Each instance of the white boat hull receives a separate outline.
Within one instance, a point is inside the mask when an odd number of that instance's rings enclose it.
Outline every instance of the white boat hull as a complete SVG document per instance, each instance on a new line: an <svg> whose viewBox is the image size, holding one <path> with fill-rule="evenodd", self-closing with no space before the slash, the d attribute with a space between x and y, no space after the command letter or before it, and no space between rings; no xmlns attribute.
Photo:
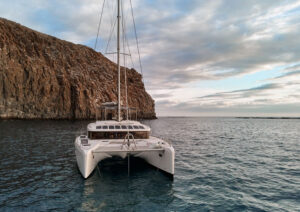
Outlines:
<svg viewBox="0 0 300 212"><path fill-rule="evenodd" d="M132 144L129 148L123 145L123 140L117 140L109 142L97 141L89 140L89 146L83 146L80 141L80 137L77 137L75 141L75 151L78 167L81 173L84 178L88 178L94 170L99 162L105 159L110 157L117 156L122 158L126 158L129 153L131 157L132 156L141 158L151 165L173 176L174 174L174 168L175 152L173 147L169 144L160 139L154 137L150 137L150 139L141 140L137 140L135 146Z"/></svg>

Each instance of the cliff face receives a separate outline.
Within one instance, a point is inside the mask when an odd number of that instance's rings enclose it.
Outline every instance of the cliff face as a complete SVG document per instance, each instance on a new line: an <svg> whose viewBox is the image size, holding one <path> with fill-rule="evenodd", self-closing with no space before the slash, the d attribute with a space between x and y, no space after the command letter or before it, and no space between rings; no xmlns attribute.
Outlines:
<svg viewBox="0 0 300 212"><path fill-rule="evenodd" d="M98 103L117 101L117 66L101 54L85 46L73 44L35 31L10 21L0 18L0 118L13 118L32 119L36 118L49 119L91 119L95 118L95 100L98 99ZM128 87L128 98L129 106L138 108L138 118L155 118L154 100L151 97L145 90L141 75L132 69L127 69ZM124 86L122 86L122 100L125 104ZM122 85L124 85L124 75L121 74Z"/></svg>

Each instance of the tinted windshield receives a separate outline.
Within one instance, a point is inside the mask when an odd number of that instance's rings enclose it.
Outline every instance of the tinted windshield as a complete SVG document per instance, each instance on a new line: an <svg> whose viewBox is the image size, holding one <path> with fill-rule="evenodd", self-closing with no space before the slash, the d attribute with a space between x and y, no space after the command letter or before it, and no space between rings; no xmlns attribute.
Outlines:
<svg viewBox="0 0 300 212"><path fill-rule="evenodd" d="M89 139L124 139L127 134L127 132L97 132L89 131L88 135ZM129 132L134 135L134 139L148 139L149 137L149 132L147 131L143 131L139 132Z"/></svg>

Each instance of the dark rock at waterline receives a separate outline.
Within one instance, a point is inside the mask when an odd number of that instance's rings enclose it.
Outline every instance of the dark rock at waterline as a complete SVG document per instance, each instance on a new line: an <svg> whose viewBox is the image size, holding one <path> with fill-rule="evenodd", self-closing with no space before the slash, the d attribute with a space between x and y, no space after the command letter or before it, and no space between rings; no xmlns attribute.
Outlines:
<svg viewBox="0 0 300 212"><path fill-rule="evenodd" d="M0 118L41 119L91 119L95 118L96 107L95 100L98 99L98 104L105 102L117 101L117 65L99 53L90 48L82 45L78 45L35 31L16 23L0 18ZM128 87L128 101L130 107L134 107L138 109L138 117L147 119L156 118L154 101L146 91L142 80L142 76L133 69L127 69ZM122 102L125 102L124 75L120 74L123 82L121 87L122 93Z"/></svg>

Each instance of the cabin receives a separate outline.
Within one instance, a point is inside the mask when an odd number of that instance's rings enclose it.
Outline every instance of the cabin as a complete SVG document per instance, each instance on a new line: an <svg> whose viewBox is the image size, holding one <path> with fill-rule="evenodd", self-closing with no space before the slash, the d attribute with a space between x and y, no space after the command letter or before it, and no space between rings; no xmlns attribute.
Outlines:
<svg viewBox="0 0 300 212"><path fill-rule="evenodd" d="M111 102L109 103L105 103L101 105L100 110L100 116L97 115L96 122L88 125L87 129L88 135L88 139L93 140L108 139L106 140L117 139L124 139L129 133L135 139L149 139L151 131L149 127L140 123L136 121L137 117L137 111L135 108L131 108L121 107L121 121L118 123L117 118L118 107L117 103Z"/></svg>
<svg viewBox="0 0 300 212"><path fill-rule="evenodd" d="M117 120L118 108L118 104L115 102L105 102L107 103L103 103L100 107L97 108L96 115L96 120L103 120L101 121L108 120ZM120 112L121 120L137 120L137 116L138 112L136 108L131 107L127 107L121 106Z"/></svg>

